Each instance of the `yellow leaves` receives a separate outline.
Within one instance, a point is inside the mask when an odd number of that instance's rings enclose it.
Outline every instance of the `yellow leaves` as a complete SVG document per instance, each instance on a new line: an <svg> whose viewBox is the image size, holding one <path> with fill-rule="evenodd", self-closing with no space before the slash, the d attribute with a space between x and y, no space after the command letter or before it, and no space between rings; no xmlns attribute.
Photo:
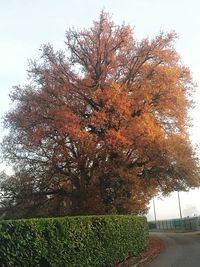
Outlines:
<svg viewBox="0 0 200 267"><path fill-rule="evenodd" d="M160 128L156 123L155 118L150 114L146 113L141 116L140 124L140 128L142 132L141 135L148 138L150 142L155 139L159 139L164 137L163 131Z"/></svg>
<svg viewBox="0 0 200 267"><path fill-rule="evenodd" d="M129 123L124 131L125 136L129 138L134 144L137 139L137 143L142 147L153 142L155 139L158 140L164 138L164 133L163 131L156 122L155 117L148 113L144 113L139 116L135 118Z"/></svg>
<svg viewBox="0 0 200 267"><path fill-rule="evenodd" d="M111 84L105 87L104 90L99 90L95 91L95 101L100 104L101 108L102 109L93 111L91 116L89 120L88 121L98 127L102 127L107 129L112 128L118 129L122 123L130 118L131 112L130 105L131 107L131 100L128 96L127 92L124 88L124 86L115 83L111 83Z"/></svg>
<svg viewBox="0 0 200 267"><path fill-rule="evenodd" d="M141 69L141 75L140 88L139 90L135 90L133 94L135 99L137 100L138 109L142 109L146 112L150 113L157 119L157 123L164 129L168 129L168 133L174 129L176 131L183 131L186 118L186 112L190 105L190 102L187 97L186 90L188 90L187 84L189 85L191 81L187 71L182 67L177 64L170 63L171 65L163 63L154 67L154 63L150 62L143 65Z"/></svg>

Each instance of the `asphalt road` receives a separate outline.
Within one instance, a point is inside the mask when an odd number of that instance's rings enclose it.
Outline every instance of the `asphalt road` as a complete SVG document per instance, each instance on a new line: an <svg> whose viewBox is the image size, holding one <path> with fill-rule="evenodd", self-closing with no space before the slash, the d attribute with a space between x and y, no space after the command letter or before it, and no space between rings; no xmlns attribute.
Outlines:
<svg viewBox="0 0 200 267"><path fill-rule="evenodd" d="M157 236L162 240L164 244L164 248L161 254L152 262L148 265L146 266L151 267L200 267L200 233L156 233L155 236Z"/></svg>

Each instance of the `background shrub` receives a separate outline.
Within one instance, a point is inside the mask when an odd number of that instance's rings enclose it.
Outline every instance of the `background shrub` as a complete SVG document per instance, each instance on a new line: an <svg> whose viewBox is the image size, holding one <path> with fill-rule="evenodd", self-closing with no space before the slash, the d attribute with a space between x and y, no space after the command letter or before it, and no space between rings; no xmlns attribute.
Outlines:
<svg viewBox="0 0 200 267"><path fill-rule="evenodd" d="M43 267L48 266L84 267L101 266L112 266L116 263L122 261L130 256L135 256L147 247L148 243L148 230L146 218L137 216L112 215L114 216L85 216L57 218L33 219L20 220L0 221L0 261L2 267L35 266L39 266Z"/></svg>

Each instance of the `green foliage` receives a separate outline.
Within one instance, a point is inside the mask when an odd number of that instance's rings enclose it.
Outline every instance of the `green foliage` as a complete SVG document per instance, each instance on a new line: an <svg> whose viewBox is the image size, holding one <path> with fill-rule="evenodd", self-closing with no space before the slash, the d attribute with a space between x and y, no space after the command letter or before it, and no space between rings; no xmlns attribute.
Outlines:
<svg viewBox="0 0 200 267"><path fill-rule="evenodd" d="M125 260L127 257L136 255L146 248L148 244L148 230L146 218L137 216L92 216L72 217L56 218L0 221L0 261L2 267L24 266L35 267L39 266L43 267L52 266L58 267L60 266L73 267L112 266L116 263Z"/></svg>

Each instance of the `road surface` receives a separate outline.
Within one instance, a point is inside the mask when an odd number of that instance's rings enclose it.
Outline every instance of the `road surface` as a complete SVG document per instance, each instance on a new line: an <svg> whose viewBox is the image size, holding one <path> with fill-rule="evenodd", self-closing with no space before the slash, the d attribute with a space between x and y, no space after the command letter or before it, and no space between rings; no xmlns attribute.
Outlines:
<svg viewBox="0 0 200 267"><path fill-rule="evenodd" d="M200 233L156 233L155 236L156 236L162 240L164 244L164 248L162 252L154 261L150 263L147 267L200 267Z"/></svg>

